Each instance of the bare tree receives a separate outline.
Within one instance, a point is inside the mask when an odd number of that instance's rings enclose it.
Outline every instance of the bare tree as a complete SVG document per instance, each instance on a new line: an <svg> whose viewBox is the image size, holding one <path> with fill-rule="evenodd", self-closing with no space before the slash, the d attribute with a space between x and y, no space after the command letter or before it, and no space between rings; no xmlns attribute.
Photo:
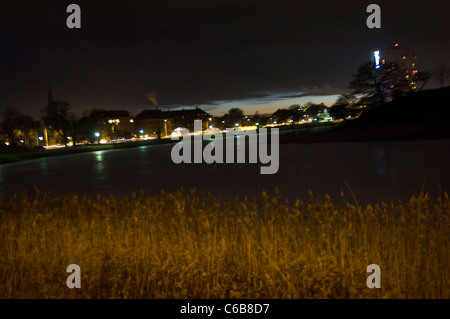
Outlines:
<svg viewBox="0 0 450 319"><path fill-rule="evenodd" d="M435 70L435 76L436 80L440 83L441 87L443 87L450 77L450 69L446 63L439 65Z"/></svg>
<svg viewBox="0 0 450 319"><path fill-rule="evenodd" d="M15 120L20 114L18 111L12 108L8 108L2 112L3 121L0 124L2 133L6 136L11 145L14 145L16 141L14 131L17 127L16 126Z"/></svg>
<svg viewBox="0 0 450 319"><path fill-rule="evenodd" d="M378 67L373 62L369 62L358 67L358 72L353 76L354 78L351 82L349 88L352 90L351 95L360 97L361 101L367 102L369 104L384 104L386 101L387 91L405 91L409 86L404 77L405 71L396 64L384 64Z"/></svg>
<svg viewBox="0 0 450 319"><path fill-rule="evenodd" d="M13 108L9 108L2 112L3 121L0 124L1 130L6 136L11 145L22 144L17 141L23 139L25 145L29 145L29 138L30 132L34 127L34 122L31 116L22 114Z"/></svg>
<svg viewBox="0 0 450 319"><path fill-rule="evenodd" d="M244 116L244 112L242 109L238 108L231 108L228 113L224 115L222 119L224 120L227 128L234 127L236 123L242 124L241 123L241 122Z"/></svg>
<svg viewBox="0 0 450 319"><path fill-rule="evenodd" d="M63 139L64 144L67 145L67 138L69 134L71 125L70 118L71 120L72 115L70 111L70 104L67 102L61 102L55 101L50 103L43 117L44 121L47 126L52 126L55 130Z"/></svg>
<svg viewBox="0 0 450 319"><path fill-rule="evenodd" d="M428 82L430 78L430 72L428 71L419 71L421 72L417 72L413 77L414 81L418 84L419 83L421 83L419 90L420 91L425 87Z"/></svg>

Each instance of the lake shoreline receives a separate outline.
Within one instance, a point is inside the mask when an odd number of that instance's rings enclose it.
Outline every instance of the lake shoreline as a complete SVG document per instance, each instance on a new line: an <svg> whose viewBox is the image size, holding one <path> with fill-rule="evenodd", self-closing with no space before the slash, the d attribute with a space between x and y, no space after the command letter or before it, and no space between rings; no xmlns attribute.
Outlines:
<svg viewBox="0 0 450 319"><path fill-rule="evenodd" d="M47 150L43 149L18 152L12 152L0 154L0 165L10 163L41 158L82 153L99 151L119 149L132 148L144 146L157 145L174 143L178 142L170 139L165 139L161 140L140 141L124 143L104 144L96 144L84 145L66 148Z"/></svg>
<svg viewBox="0 0 450 319"><path fill-rule="evenodd" d="M324 143L370 142L405 141L434 140L450 139L450 128L445 126L427 126L409 125L384 127L350 128L344 126L333 124L323 125L315 127L302 128L301 125L291 129L290 126L280 127L280 135L279 144L285 144L296 143L301 144ZM167 144L174 144L178 142L177 140L165 139L159 140L142 141L108 144L96 144L49 150L32 150L16 152L0 153L0 165L10 163L46 157L74 154L107 150L130 148L145 146Z"/></svg>

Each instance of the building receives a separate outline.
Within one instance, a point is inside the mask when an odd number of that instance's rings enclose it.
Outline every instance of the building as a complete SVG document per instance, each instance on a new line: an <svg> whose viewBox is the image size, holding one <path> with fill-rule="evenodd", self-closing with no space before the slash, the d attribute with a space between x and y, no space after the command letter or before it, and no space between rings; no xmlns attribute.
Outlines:
<svg viewBox="0 0 450 319"><path fill-rule="evenodd" d="M380 64L394 64L398 65L401 69L405 71L404 75L406 79L411 90L417 90L417 84L414 80L414 76L417 72L417 61L416 50L411 48L400 47L399 44L395 44L395 45L389 48L379 51L375 51L374 54L375 63L378 68Z"/></svg>
<svg viewBox="0 0 450 319"><path fill-rule="evenodd" d="M412 90L417 90L417 85L414 80L414 76L417 72L417 58L415 49L401 47L397 44L392 47L385 50L384 56L382 62L385 61L384 63L394 63L398 65L401 69L405 70L405 77L409 85Z"/></svg>
<svg viewBox="0 0 450 319"><path fill-rule="evenodd" d="M173 119L166 117L166 113L158 109L153 110L145 110L140 113L134 118L135 122L135 126L136 134L140 137L161 137L161 135L166 136L170 134L174 128L174 124Z"/></svg>
<svg viewBox="0 0 450 319"><path fill-rule="evenodd" d="M199 108L194 108L196 109L169 111L163 111L159 109L149 110L145 110L140 113L134 118L135 122L136 135L144 137L158 137L171 135L173 130L180 127L185 128L192 132L194 128L194 120L202 120L202 130L207 129L212 120L212 116L206 112Z"/></svg>
<svg viewBox="0 0 450 319"><path fill-rule="evenodd" d="M100 138L108 141L112 141L120 139L127 139L131 138L134 134L134 120L128 111L122 110L95 110L91 112L89 117L95 121L99 130Z"/></svg>

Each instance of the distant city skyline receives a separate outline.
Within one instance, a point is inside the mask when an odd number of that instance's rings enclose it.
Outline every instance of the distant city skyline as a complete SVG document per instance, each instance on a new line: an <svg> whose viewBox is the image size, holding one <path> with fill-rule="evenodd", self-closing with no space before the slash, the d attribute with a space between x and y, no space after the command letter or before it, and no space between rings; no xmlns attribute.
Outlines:
<svg viewBox="0 0 450 319"><path fill-rule="evenodd" d="M233 107L241 107L246 114L270 113L293 104L318 103L332 105L340 93L348 92L348 84L359 66L369 60L369 52L389 47L396 43L406 47L416 48L419 71L430 70L442 63L450 64L449 23L446 13L447 2L443 0L422 1L413 5L408 1L377 1L381 8L382 29L368 29L366 25L366 8L370 1L348 0L342 2L316 1L307 3L295 1L183 1L118 2L98 1L76 1L81 8L82 29L71 30L66 27L66 8L71 2L46 0L37 2L7 0L1 3L0 22L5 44L0 62L0 111L8 107L15 108L23 113L38 117L46 106L48 85L52 87L56 99L70 102L75 113L95 108L128 110L133 114L154 107L145 94L157 91L159 107L163 109L199 107L216 116L220 116ZM428 88L436 84L431 80Z"/></svg>

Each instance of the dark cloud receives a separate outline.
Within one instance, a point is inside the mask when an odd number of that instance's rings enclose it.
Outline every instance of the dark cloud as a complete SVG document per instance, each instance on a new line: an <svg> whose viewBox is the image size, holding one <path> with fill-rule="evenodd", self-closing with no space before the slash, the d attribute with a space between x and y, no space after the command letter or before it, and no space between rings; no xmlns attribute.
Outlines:
<svg viewBox="0 0 450 319"><path fill-rule="evenodd" d="M365 25L367 5L372 1L356 0L331 1L318 0L314 1L220 0L182 1L155 0L149 1L124 0L116 1L76 1L82 9L82 30L70 30L65 26L66 8L72 1L39 1L5 0L0 3L0 27L3 32L0 86L0 107L7 105L38 114L37 110L45 106L49 81L57 97L71 102L77 110L91 107L126 108L134 113L153 106L143 94L157 91L159 106L169 107L201 105L217 106L223 101L252 100L268 101L274 96L273 92L301 92L302 96L337 94L332 88L345 88L358 66L370 59L371 49L390 46L394 42L417 48L419 68L430 68L434 65L448 60L450 49L447 33L449 26L445 1L378 1L382 9L382 30L369 30Z"/></svg>
<svg viewBox="0 0 450 319"><path fill-rule="evenodd" d="M309 88L307 87L303 87L299 89L301 93L295 94L283 95L278 97L279 99L283 99L298 98L309 96L321 96L338 95L346 93L347 92L341 89L332 87L329 85L324 85L323 87L315 86Z"/></svg>

